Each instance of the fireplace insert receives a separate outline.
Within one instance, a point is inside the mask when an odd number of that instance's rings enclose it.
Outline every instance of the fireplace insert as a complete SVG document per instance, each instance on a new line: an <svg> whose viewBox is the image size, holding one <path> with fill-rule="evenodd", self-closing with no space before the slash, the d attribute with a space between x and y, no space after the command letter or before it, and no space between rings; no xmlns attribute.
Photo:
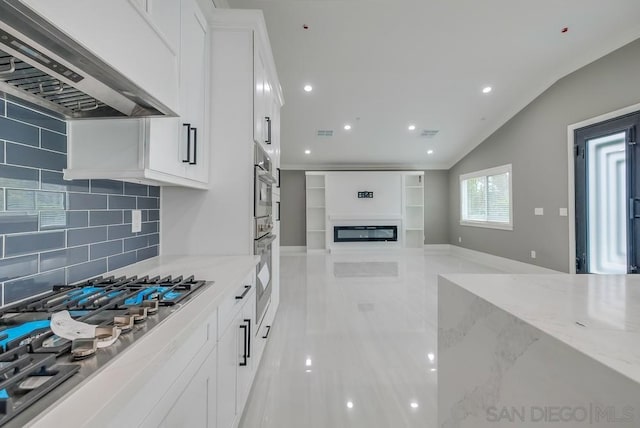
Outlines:
<svg viewBox="0 0 640 428"><path fill-rule="evenodd" d="M334 242L378 242L397 241L398 239L397 226L334 226Z"/></svg>

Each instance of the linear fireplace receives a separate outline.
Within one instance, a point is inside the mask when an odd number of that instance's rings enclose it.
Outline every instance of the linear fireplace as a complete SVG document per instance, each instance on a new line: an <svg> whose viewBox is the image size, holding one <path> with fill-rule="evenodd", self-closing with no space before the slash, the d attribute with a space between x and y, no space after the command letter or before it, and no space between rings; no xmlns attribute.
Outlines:
<svg viewBox="0 0 640 428"><path fill-rule="evenodd" d="M398 241L398 226L334 226L334 242L366 242L370 241L379 242L385 242Z"/></svg>

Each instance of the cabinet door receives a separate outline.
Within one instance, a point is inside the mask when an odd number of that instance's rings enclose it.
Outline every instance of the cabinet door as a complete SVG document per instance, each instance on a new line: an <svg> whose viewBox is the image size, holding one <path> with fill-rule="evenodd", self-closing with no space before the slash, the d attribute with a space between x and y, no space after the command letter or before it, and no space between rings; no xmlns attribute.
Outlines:
<svg viewBox="0 0 640 428"><path fill-rule="evenodd" d="M181 123L179 118L154 118L150 119L143 119L148 121L148 125L146 129L147 134L143 141L146 146L147 158L147 168L153 170L181 177L185 177L185 165L182 161L181 142Z"/></svg>
<svg viewBox="0 0 640 428"><path fill-rule="evenodd" d="M208 87L206 78L208 74L207 29L206 21L194 0L183 0L181 10L180 86L181 100L181 113L183 124L188 123L190 127L183 126L182 133L183 142L182 146L182 158L190 161L185 163L187 177L204 182L208 181L208 168L206 144L207 138L205 127L206 99Z"/></svg>
<svg viewBox="0 0 640 428"><path fill-rule="evenodd" d="M264 144L265 138L265 127L266 123L265 118L265 107L266 109L265 100L266 67L260 47L254 36L254 141L261 144Z"/></svg>
<svg viewBox="0 0 640 428"><path fill-rule="evenodd" d="M238 316L234 320L218 342L217 399L217 426L220 428L230 428L234 425L236 418L237 369L238 367L238 337L242 338L242 332L240 331L238 321L240 317Z"/></svg>
<svg viewBox="0 0 640 428"><path fill-rule="evenodd" d="M216 366L217 358L215 347L196 373L178 399L170 410L160 426L166 428L193 427L216 427Z"/></svg>
<svg viewBox="0 0 640 428"><path fill-rule="evenodd" d="M257 366L254 362L256 361L256 335L257 331L256 316L256 294L252 293L242 309L240 316L240 324L247 326L248 339L245 347L243 343L243 332L241 332L238 342L238 355L241 357L246 349L247 355L247 364L243 366L238 365L237 408L238 415L242 413L254 376L254 371Z"/></svg>

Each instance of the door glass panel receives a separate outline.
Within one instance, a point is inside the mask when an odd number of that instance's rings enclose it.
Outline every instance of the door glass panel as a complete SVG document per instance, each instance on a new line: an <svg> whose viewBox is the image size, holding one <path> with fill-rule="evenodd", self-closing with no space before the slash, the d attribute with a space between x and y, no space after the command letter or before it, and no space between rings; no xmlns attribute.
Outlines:
<svg viewBox="0 0 640 428"><path fill-rule="evenodd" d="M588 237L587 241L590 273L623 274L627 273L627 259L626 182L626 162L625 153L626 132L620 132L615 134L587 140L588 160L587 170L588 180Z"/></svg>

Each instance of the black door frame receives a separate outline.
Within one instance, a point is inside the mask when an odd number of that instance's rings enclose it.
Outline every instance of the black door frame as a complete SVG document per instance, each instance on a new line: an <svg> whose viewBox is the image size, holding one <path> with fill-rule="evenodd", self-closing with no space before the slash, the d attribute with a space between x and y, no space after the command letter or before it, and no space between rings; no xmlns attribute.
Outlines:
<svg viewBox="0 0 640 428"><path fill-rule="evenodd" d="M637 266L640 266L640 224L636 224L640 219L640 171L633 167L640 157L637 152L636 135L637 130L640 126L640 111L638 111L580 128L574 130L573 154L574 170L575 241L575 259L576 273L589 273L589 259L587 255L588 241L588 230L587 199L588 191L587 174L588 154L585 141L625 131L626 137L626 171L627 185L626 212L630 214L627 217L627 273L637 273Z"/></svg>

